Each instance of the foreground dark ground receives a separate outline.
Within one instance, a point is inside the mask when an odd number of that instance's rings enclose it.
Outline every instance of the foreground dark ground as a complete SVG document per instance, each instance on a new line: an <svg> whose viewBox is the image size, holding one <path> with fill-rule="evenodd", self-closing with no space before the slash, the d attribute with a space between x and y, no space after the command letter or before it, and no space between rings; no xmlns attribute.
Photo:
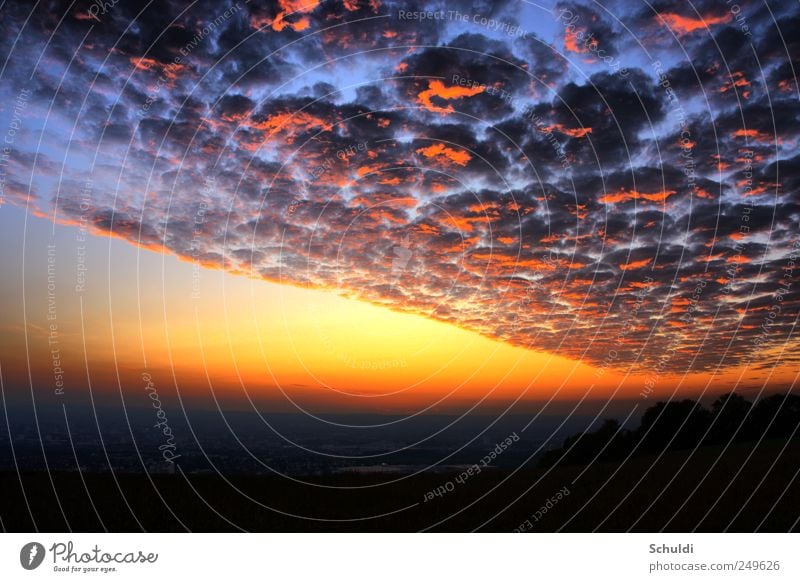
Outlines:
<svg viewBox="0 0 800 582"><path fill-rule="evenodd" d="M688 451L668 452L661 457L643 456L621 463L520 470L515 473L488 469L457 484L454 474L422 474L378 487L374 485L400 476L350 475L311 478L317 485L306 485L278 477L226 477L203 475L86 474L70 473L22 473L25 497L16 473L0 473L0 517L5 531L208 531L418 531L512 531L529 519L528 531L701 531L797 531L800 517L800 439L735 444L723 453L723 447L702 447L692 454ZM564 487L569 491L537 520L532 516ZM425 495L450 481L454 484L442 496ZM52 491L58 491L60 505Z"/></svg>

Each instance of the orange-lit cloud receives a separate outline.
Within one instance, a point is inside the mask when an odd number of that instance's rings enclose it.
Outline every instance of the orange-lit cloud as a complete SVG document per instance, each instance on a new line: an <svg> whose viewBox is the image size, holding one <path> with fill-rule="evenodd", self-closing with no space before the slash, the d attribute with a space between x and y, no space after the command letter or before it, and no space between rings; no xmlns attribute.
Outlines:
<svg viewBox="0 0 800 582"><path fill-rule="evenodd" d="M756 141L766 142L770 142L774 140L774 136L766 132L755 129L741 129L741 128L732 133L733 137L744 137L752 139Z"/></svg>
<svg viewBox="0 0 800 582"><path fill-rule="evenodd" d="M249 126L255 129L267 131L271 135L281 133L286 133L290 142L294 140L294 135L299 131L303 131L316 128L326 131L331 131L334 126L321 118L306 112L301 111L294 113L277 113L269 116L263 121L249 124Z"/></svg>
<svg viewBox="0 0 800 582"><path fill-rule="evenodd" d="M621 270L625 271L630 270L634 270L644 268L652 263L652 259L642 259L644 260L630 262L623 264L618 265Z"/></svg>
<svg viewBox="0 0 800 582"><path fill-rule="evenodd" d="M564 40L565 48L572 52L579 53L583 53L587 52L587 48L577 45L577 39L576 32L572 30L565 30Z"/></svg>
<svg viewBox="0 0 800 582"><path fill-rule="evenodd" d="M731 21L732 15L728 13L718 16L709 15L699 18L686 17L675 13L661 13L658 17L670 28L680 36L686 35L698 30L718 24L723 24Z"/></svg>
<svg viewBox="0 0 800 582"><path fill-rule="evenodd" d="M586 54L590 52L590 50L596 50L598 46L598 40L593 38L591 41L582 40L583 35L587 32L584 30L578 30L566 29L564 36L564 41L565 49L571 52L582 54Z"/></svg>
<svg viewBox="0 0 800 582"><path fill-rule="evenodd" d="M628 190L622 189L616 192L610 193L600 197L599 201L605 204L613 204L635 200L642 200L654 202L665 202L667 198L677 193L672 190L649 193L642 193L635 190Z"/></svg>
<svg viewBox="0 0 800 582"><path fill-rule="evenodd" d="M267 26L278 32L283 31L286 27L296 32L304 31L309 28L310 24L309 18L301 15L314 11L321 3L316 0L278 0L277 4L280 9L276 16L273 19L266 15L256 13L250 16L250 26L257 29L260 29Z"/></svg>
<svg viewBox="0 0 800 582"><path fill-rule="evenodd" d="M748 87L752 84L747 79L743 71L736 71L731 74L731 78L719 89L722 94L735 88L741 88ZM749 98L749 91L741 91L744 98Z"/></svg>
<svg viewBox="0 0 800 582"><path fill-rule="evenodd" d="M453 107L449 104L445 107L436 106L431 100L433 96L447 101L469 97L482 93L485 90L483 86L472 87L450 86L445 86L443 82L438 80L433 80L428 82L428 88L418 94L418 102L426 109L430 111L445 114L450 113L454 111Z"/></svg>
<svg viewBox="0 0 800 582"><path fill-rule="evenodd" d="M442 160L447 160L461 166L466 166L471 159L470 154L463 150L456 150L446 146L440 142L427 147L420 148L416 150L427 158L432 158Z"/></svg>
<svg viewBox="0 0 800 582"><path fill-rule="evenodd" d="M540 128L543 133L548 133L552 131L558 131L558 132L571 137L580 138L592 133L592 127L576 128L568 128L560 124L554 124Z"/></svg>

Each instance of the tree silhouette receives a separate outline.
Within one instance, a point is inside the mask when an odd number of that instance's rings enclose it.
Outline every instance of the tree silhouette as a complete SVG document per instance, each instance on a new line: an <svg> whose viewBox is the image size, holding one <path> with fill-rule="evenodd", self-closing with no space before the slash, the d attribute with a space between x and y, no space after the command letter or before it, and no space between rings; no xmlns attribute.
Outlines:
<svg viewBox="0 0 800 582"><path fill-rule="evenodd" d="M690 399L668 402L659 402L645 411L637 429L631 431L622 427L617 420L607 419L594 432L586 431L566 438L561 448L549 451L540 456L539 465L545 467L561 464L585 464L595 461L618 461L629 455L656 454L666 451L688 449L708 445L723 445L736 442L757 441L761 439L786 439L800 436L800 396L792 394L777 394L761 398L754 404L734 392L722 395L713 402L710 409L704 407L698 402Z"/></svg>
<svg viewBox="0 0 800 582"><path fill-rule="evenodd" d="M767 438L784 438L797 434L800 423L800 396L791 394L782 395L776 394L759 400L754 408L752 417L753 431L757 436L763 435Z"/></svg>
<svg viewBox="0 0 800 582"><path fill-rule="evenodd" d="M713 421L708 439L709 444L716 444L728 442L732 439L741 440L748 440L754 436L753 426L751 420L748 416L752 408L752 403L736 393L729 393L721 396L713 402L711 409Z"/></svg>
<svg viewBox="0 0 800 582"><path fill-rule="evenodd" d="M657 452L665 450L670 450L690 448L699 444L710 425L712 417L711 413L695 401L687 399L681 401L671 402L660 402L646 411L642 418L640 427L636 432L642 452Z"/></svg>

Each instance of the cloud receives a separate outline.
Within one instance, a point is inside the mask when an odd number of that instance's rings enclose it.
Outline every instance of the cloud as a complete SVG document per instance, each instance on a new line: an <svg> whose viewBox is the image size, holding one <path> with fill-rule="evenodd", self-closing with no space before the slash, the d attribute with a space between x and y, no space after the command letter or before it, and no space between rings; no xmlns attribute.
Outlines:
<svg viewBox="0 0 800 582"><path fill-rule="evenodd" d="M732 13L729 12L718 15L709 14L705 16L693 17L670 12L660 13L657 18L679 36L684 36L699 30L704 30L709 29L715 25L729 23L732 19Z"/></svg>
<svg viewBox="0 0 800 582"><path fill-rule="evenodd" d="M6 167L4 200L69 223L87 219L93 230L218 268L288 283L318 287L446 321L516 344L601 364L611 348L623 354L620 364L681 371L769 360L767 346L790 340L790 315L800 307L797 285L784 283L796 263L799 121L791 56L795 16L778 11L775 22L761 8L750 13L754 49L741 49L747 36L728 15L699 4L699 17L662 2L653 13L618 5L614 17L582 3L558 5L580 17L574 30L555 33L579 59L568 67L558 48L542 40L547 32L531 15L506 3L487 3L473 10L531 33L513 37L469 21L414 22L397 19L398 4L378 2L297 2L241 5L205 2L188 11L170 1L138 17L133 3L119 2L90 33L84 8L61 3L28 14L19 6L4 7L0 41L6 53L20 31L1 94L8 104L26 86L33 95ZM669 25L678 36L681 50L657 37L648 56L620 28L618 20L643 33ZM779 296L782 315L764 336L762 323ZM624 64L625 73L592 56L600 48ZM405 3L404 10L438 9L441 4ZM80 196L87 179L93 184L89 208ZM578 31L593 41L578 45ZM46 146L34 154L41 135Z"/></svg>

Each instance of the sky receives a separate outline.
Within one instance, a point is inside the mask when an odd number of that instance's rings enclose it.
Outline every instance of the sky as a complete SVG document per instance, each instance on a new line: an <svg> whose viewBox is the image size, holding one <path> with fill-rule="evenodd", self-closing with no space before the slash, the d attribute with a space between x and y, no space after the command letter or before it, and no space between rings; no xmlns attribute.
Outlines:
<svg viewBox="0 0 800 582"><path fill-rule="evenodd" d="M114 398L137 404L144 374L151 374L172 397L202 405L301 411L437 412L485 407L537 406L562 401L671 398L790 387L798 374L799 171L796 62L800 11L793 2L587 2L583 3L330 1L168 2L4 3L0 20L0 186L2 376L4 397L46 403Z"/></svg>

